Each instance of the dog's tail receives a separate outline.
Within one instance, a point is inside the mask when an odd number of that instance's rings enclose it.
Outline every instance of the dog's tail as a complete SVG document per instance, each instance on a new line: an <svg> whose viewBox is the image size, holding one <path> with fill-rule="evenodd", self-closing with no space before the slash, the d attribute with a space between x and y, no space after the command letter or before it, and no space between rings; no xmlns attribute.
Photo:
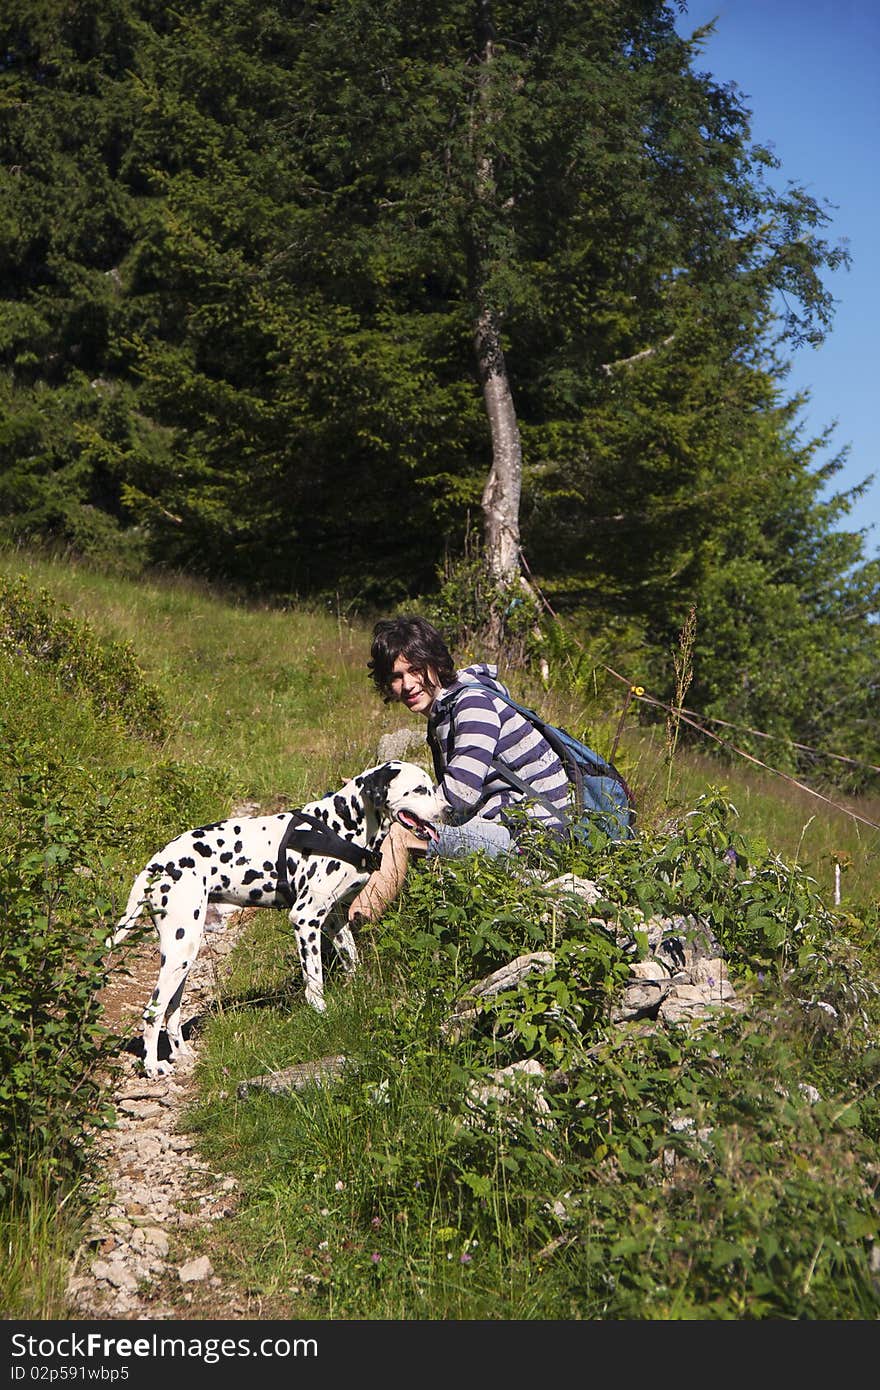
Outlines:
<svg viewBox="0 0 880 1390"><path fill-rule="evenodd" d="M145 909L149 909L150 903L148 890L151 875L148 870L144 870L136 879L131 890L125 910L118 922L115 931L105 940L105 948L110 949L119 945L140 919Z"/></svg>

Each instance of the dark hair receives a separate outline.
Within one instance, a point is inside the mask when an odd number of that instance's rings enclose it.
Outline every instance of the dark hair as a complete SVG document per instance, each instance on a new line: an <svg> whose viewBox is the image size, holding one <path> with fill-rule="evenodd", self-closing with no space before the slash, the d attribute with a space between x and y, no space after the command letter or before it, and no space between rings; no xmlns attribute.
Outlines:
<svg viewBox="0 0 880 1390"><path fill-rule="evenodd" d="M406 615L394 619L378 621L374 628L370 659L367 664L370 675L386 704L394 698L391 686L392 669L398 657L402 656L423 679L430 667L435 671L441 687L451 684L456 676L455 664L443 636L426 620L416 615Z"/></svg>

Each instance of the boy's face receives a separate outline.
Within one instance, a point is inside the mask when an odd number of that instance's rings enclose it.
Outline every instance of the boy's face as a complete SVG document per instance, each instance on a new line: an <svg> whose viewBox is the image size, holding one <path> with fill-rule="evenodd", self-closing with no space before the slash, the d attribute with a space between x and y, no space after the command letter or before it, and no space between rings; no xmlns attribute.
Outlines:
<svg viewBox="0 0 880 1390"><path fill-rule="evenodd" d="M430 666L425 673L417 672L403 655L398 655L393 664L390 680L390 686L393 698L405 705L408 709L427 717L439 684L437 673Z"/></svg>

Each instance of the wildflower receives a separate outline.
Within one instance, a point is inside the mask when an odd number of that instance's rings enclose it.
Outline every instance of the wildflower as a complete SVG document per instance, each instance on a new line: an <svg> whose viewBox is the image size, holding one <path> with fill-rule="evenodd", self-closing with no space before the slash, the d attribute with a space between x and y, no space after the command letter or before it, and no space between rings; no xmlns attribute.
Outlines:
<svg viewBox="0 0 880 1390"><path fill-rule="evenodd" d="M345 1189L345 1184L343 1180L338 1180L335 1184L335 1189L338 1193Z"/></svg>
<svg viewBox="0 0 880 1390"><path fill-rule="evenodd" d="M375 1265L379 1263L381 1259L381 1256L377 1251L372 1252L370 1257L371 1263Z"/></svg>
<svg viewBox="0 0 880 1390"><path fill-rule="evenodd" d="M472 1261L472 1257L470 1253L466 1251L461 1254L460 1259L460 1264L468 1264Z"/></svg>
<svg viewBox="0 0 880 1390"><path fill-rule="evenodd" d="M377 1215L372 1218L370 1223L373 1230L377 1231L381 1228L382 1222L381 1218Z"/></svg>

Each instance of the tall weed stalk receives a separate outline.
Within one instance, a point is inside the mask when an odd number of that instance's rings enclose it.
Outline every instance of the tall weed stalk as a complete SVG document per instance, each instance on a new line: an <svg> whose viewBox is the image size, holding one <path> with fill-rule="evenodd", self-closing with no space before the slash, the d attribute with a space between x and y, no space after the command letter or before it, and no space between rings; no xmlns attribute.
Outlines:
<svg viewBox="0 0 880 1390"><path fill-rule="evenodd" d="M675 681L674 705L667 716L666 725L666 744L665 759L667 770L666 797L667 805L670 798L673 766L680 730L680 715L684 705L685 696L693 680L693 657L697 630L695 605L692 605L679 634L678 650L672 653Z"/></svg>

